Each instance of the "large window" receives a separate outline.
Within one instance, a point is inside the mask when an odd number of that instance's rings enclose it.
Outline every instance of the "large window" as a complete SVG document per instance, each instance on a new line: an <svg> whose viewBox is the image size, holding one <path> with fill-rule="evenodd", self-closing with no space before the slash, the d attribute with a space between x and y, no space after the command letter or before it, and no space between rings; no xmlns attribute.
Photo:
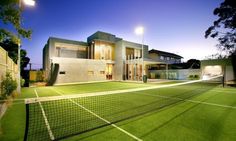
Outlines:
<svg viewBox="0 0 236 141"><path fill-rule="evenodd" d="M112 52L113 48L111 44L101 42L97 42L95 45L95 59L110 60L112 60L113 52L113 50Z"/></svg>
<svg viewBox="0 0 236 141"><path fill-rule="evenodd" d="M135 49L135 54L134 55L136 59L141 57L141 50L139 49Z"/></svg>
<svg viewBox="0 0 236 141"><path fill-rule="evenodd" d="M134 49L132 48L126 48L126 57L128 60L133 59L134 59Z"/></svg>
<svg viewBox="0 0 236 141"><path fill-rule="evenodd" d="M141 49L136 49L127 47L126 50L126 58L129 59L137 59L141 57Z"/></svg>
<svg viewBox="0 0 236 141"><path fill-rule="evenodd" d="M55 51L55 56L59 57L74 58L86 58L87 56L87 52L86 48L88 47L84 46L72 44L58 43L57 43L54 45L56 46Z"/></svg>

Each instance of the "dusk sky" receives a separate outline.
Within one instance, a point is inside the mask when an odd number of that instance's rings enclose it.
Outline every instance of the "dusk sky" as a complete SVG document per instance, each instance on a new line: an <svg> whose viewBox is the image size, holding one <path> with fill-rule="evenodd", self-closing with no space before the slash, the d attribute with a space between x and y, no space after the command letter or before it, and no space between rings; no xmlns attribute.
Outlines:
<svg viewBox="0 0 236 141"><path fill-rule="evenodd" d="M145 27L144 40L145 44L149 45L149 49L156 49L169 52L176 53L184 57L184 62L192 58L199 59L203 59L207 56L216 53L217 51L216 47L217 41L211 38L207 39L204 38L204 32L213 22L217 17L213 15L213 10L221 4L222 0L36 0L36 4L35 7L26 7L23 16L24 19L23 26L33 30L32 39L28 40L24 39L22 44L22 48L26 49L30 58L32 63L40 65L32 67L41 68L42 60L42 50L49 37L56 37L81 41L86 41L87 37L97 31L102 31L110 33L129 41L141 43L141 37L134 34L134 28L140 25Z"/></svg>

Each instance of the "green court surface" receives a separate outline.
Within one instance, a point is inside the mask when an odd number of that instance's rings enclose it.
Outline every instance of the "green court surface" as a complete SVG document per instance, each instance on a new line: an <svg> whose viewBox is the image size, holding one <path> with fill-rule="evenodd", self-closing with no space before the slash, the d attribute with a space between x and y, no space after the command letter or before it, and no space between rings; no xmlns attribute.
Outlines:
<svg viewBox="0 0 236 141"><path fill-rule="evenodd" d="M1 120L1 127L0 140L23 140L26 121L26 107L22 100L25 98L31 98L36 97L36 93L40 97L62 96L79 95L76 97L69 97L65 99L43 100L39 102L28 104L29 112L28 140L44 140L57 139L69 141L80 140L86 141L113 140L139 140L150 141L150 140L171 141L236 141L236 88L222 88L222 86L216 83L195 83L176 86L134 91L128 91L137 88L147 88L155 86L166 86L179 82L173 81L173 82L150 84L119 82L111 82L71 85L48 87L26 88L22 89L22 95L15 100ZM106 92L118 91L114 94L107 94L97 95L95 94ZM83 93L95 93L82 98Z"/></svg>

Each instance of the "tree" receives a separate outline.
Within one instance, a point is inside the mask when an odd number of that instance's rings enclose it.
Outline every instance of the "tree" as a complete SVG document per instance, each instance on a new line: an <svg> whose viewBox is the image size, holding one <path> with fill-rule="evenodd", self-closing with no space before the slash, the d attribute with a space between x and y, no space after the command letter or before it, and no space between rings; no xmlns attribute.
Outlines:
<svg viewBox="0 0 236 141"><path fill-rule="evenodd" d="M205 32L205 38L208 38L209 36L213 38L218 38L219 43L217 46L219 49L223 51L228 55L235 53L236 49L236 2L233 0L226 0L220 4L220 7L217 7L214 11L213 13L219 17L216 21L214 21L213 25L208 28Z"/></svg>
<svg viewBox="0 0 236 141"><path fill-rule="evenodd" d="M234 0L226 0L220 4L220 7L217 7L214 11L213 13L219 17L215 22L214 20L213 26L211 26L206 30L205 34L205 38L208 38L209 36L213 38L218 38L219 44L217 45L220 50L224 51L229 55L235 52L236 48L236 5Z"/></svg>
<svg viewBox="0 0 236 141"><path fill-rule="evenodd" d="M219 44L217 45L219 49L226 52L226 55L230 57L232 61L233 70L235 79L236 80L236 35L236 5L235 0L226 0L220 4L220 7L216 8L213 13L219 17L214 23L213 26L210 27L206 30L205 35L206 38L210 36L210 37L215 38L217 37L219 42Z"/></svg>
<svg viewBox="0 0 236 141"><path fill-rule="evenodd" d="M8 56L16 63L17 63L18 55L17 57L18 53L18 45L16 43L11 40L5 40L2 42L0 42L0 46L4 48L8 53ZM30 60L31 59L27 57L27 53L26 50L22 49L21 50L21 72L22 72L29 62Z"/></svg>
<svg viewBox="0 0 236 141"><path fill-rule="evenodd" d="M193 69L200 69L200 64L201 64L200 60L194 59L189 59L186 64L188 68Z"/></svg>
<svg viewBox="0 0 236 141"><path fill-rule="evenodd" d="M0 22L1 22L6 25L10 24L11 25L12 25L15 31L13 31L13 32L5 28L0 28L0 41L7 40L5 39L10 39L15 43L19 43L20 41L18 37L18 35L21 37L26 38L30 38L31 36L32 31L27 29L23 28L21 24L22 22L22 18L21 16L22 10L19 6L19 0L0 0Z"/></svg>

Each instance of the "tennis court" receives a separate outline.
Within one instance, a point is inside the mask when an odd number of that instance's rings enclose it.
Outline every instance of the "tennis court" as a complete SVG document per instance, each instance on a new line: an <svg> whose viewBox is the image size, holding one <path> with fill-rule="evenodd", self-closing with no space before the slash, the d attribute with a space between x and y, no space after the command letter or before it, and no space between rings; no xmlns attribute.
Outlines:
<svg viewBox="0 0 236 141"><path fill-rule="evenodd" d="M53 97L36 98L26 100L28 119L25 139L28 140L114 140L190 140L235 140L236 125L233 117L236 117L236 93L233 89L221 88L220 83L210 83L206 81L197 81L193 83L186 82L161 85L146 85L146 87L133 88L99 92L93 92L80 94L76 94L60 87L49 87L47 92L55 96ZM36 88L33 93L38 97L46 92Z"/></svg>
<svg viewBox="0 0 236 141"><path fill-rule="evenodd" d="M69 141L76 140L85 140L89 141L96 140L142 140L181 141L185 140L192 141L218 141L216 140L233 141L236 139L236 92L234 88L222 88L222 85L218 83L211 83L207 81L197 81L193 83L189 83L175 81L161 84L143 84L119 82L112 82L76 85L46 87L32 88L25 90L26 95L22 95L21 98L27 97L26 103L27 115L27 122L21 124L27 124L26 133L24 136L24 131L20 131L22 135L17 139L22 141L25 136L25 140L65 140ZM9 118L9 113L7 113L5 118ZM0 139L7 140L7 137ZM13 105L13 106L19 107L19 105Z"/></svg>

